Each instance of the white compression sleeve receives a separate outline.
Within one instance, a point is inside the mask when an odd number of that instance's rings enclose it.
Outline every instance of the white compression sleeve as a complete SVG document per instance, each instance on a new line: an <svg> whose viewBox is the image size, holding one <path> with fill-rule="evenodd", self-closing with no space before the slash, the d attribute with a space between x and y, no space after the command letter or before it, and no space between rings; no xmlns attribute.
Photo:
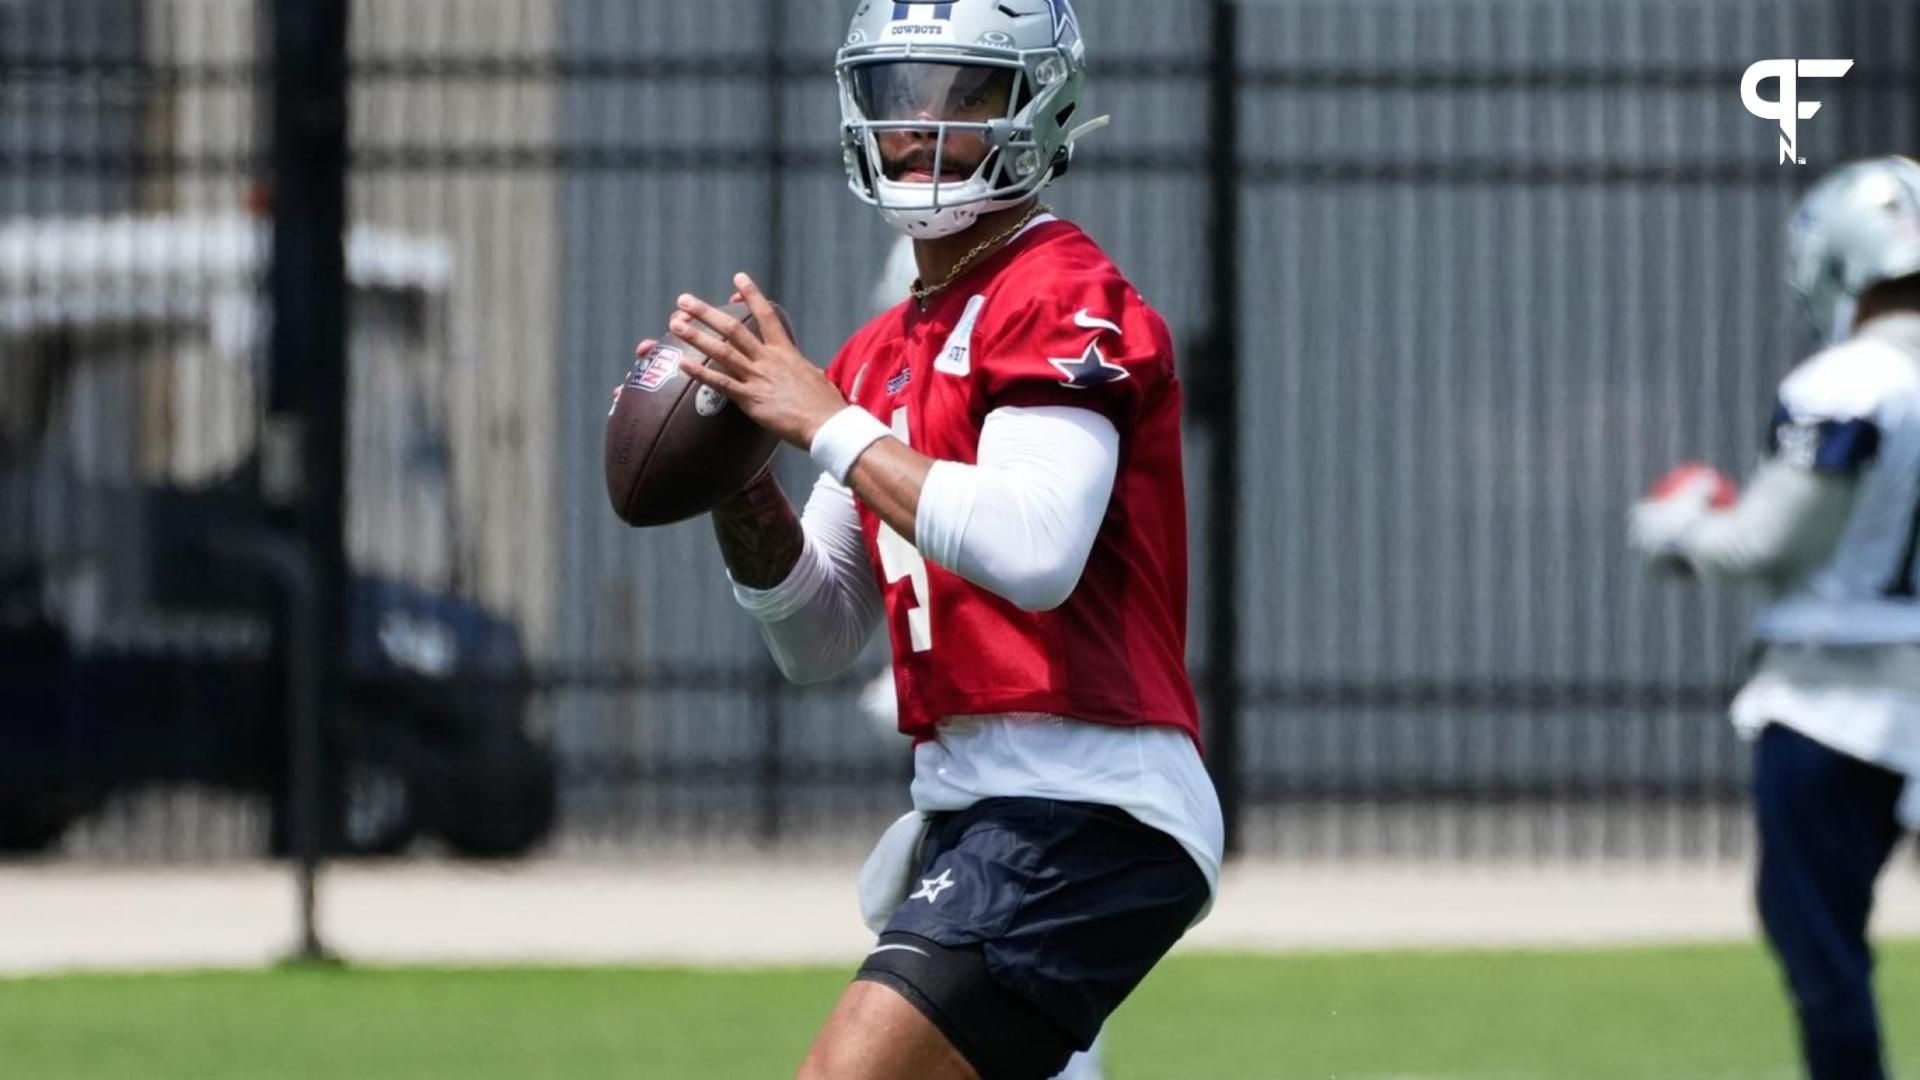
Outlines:
<svg viewBox="0 0 1920 1080"><path fill-rule="evenodd" d="M1064 406L1008 407L990 411L983 424L976 466L944 461L934 463L924 483L916 514L916 545L928 559L1029 611L1045 611L1063 604L1078 583L1106 513L1118 468L1120 436L1110 420L1093 410Z"/></svg>
<svg viewBox="0 0 1920 1080"><path fill-rule="evenodd" d="M1833 552L1852 510L1855 483L1849 478L1824 474L1776 461L1767 461L1759 468L1737 504L1726 511L1709 514L1680 538L1678 553L1699 573L1730 577L1790 578L1824 562Z"/></svg>
<svg viewBox="0 0 1920 1080"><path fill-rule="evenodd" d="M734 585L735 600L760 622L762 635L777 665L790 680L803 683L828 679L847 669L858 657L882 616L883 602L867 552L852 491L823 473L816 483L801 515L806 540L799 562L783 582L765 591Z"/></svg>

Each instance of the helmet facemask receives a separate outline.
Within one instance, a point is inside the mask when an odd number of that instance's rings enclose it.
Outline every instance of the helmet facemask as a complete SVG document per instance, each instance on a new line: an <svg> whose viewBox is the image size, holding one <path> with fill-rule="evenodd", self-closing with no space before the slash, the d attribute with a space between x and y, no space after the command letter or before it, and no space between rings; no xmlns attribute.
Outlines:
<svg viewBox="0 0 1920 1080"><path fill-rule="evenodd" d="M1846 286L1844 262L1831 248L1819 222L1803 207L1795 216L1789 227L1787 247L1788 282L1808 327L1821 344L1834 344L1850 336L1856 297Z"/></svg>
<svg viewBox="0 0 1920 1080"><path fill-rule="evenodd" d="M918 240L950 235L970 227L981 214L1019 204L1037 193L1071 153L1064 129L1077 104L1079 77L1058 55L1036 55L1006 54L1004 58L954 60L891 56L844 60L838 67L843 119L843 146L851 189L864 201L879 208L890 223Z"/></svg>

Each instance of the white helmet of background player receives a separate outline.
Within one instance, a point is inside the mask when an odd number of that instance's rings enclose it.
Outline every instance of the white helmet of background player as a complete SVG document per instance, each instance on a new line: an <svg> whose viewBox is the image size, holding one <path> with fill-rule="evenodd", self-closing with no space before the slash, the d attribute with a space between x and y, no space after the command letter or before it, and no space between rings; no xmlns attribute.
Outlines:
<svg viewBox="0 0 1920 1080"><path fill-rule="evenodd" d="M1105 123L1105 118L1074 126L1085 76L1085 50L1070 0L860 0L835 66L840 89L844 162L853 192L880 210L889 223L915 239L941 238L966 229L982 214L1022 203L1068 168L1075 138Z"/></svg>
<svg viewBox="0 0 1920 1080"><path fill-rule="evenodd" d="M1862 160L1839 167L1816 183L1802 200L1788 228L1788 277L1817 333L1830 343L1850 336L1858 297L1876 284L1920 273L1920 164L1900 155Z"/></svg>

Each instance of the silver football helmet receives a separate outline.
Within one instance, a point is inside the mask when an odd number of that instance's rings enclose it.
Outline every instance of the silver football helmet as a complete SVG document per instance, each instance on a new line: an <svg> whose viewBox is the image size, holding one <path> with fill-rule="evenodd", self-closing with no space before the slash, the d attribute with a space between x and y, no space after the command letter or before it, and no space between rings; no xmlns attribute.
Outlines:
<svg viewBox="0 0 1920 1080"><path fill-rule="evenodd" d="M1085 78L1085 49L1070 0L860 0L835 66L840 90L844 159L851 189L901 231L917 239L948 236L968 228L983 213L1020 204L1068 168L1075 139L1107 122L1105 117L1073 126Z"/></svg>
<svg viewBox="0 0 1920 1080"><path fill-rule="evenodd" d="M1904 156L1887 156L1846 163L1819 180L1802 199L1789 225L1787 241L1788 282L1802 303L1817 335L1832 343L1850 336L1859 296L1875 284L1920 273L1920 164Z"/></svg>

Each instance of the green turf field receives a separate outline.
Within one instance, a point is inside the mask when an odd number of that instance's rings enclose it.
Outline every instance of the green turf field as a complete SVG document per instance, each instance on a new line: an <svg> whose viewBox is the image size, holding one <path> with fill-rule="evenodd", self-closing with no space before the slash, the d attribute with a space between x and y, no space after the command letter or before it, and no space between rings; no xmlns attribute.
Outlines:
<svg viewBox="0 0 1920 1080"><path fill-rule="evenodd" d="M502 1080L787 1077L845 979L838 969L710 973L663 970L527 970L285 970L262 973L35 978L0 982L0 1076L37 1080L339 1078ZM1196 956L1172 959L1151 978L1111 1025L1110 1074L1116 1080L1250 1077L1361 1080L1472 1078L1580 1080L1788 1080L1795 1075L1784 1004L1765 956L1750 946L1576 953L1393 953L1272 957ZM1883 953L1882 982L1886 1012L1896 1018L1920 1015L1920 944L1898 944ZM1894 1033L1906 1071L1920 1071L1920 1022Z"/></svg>

